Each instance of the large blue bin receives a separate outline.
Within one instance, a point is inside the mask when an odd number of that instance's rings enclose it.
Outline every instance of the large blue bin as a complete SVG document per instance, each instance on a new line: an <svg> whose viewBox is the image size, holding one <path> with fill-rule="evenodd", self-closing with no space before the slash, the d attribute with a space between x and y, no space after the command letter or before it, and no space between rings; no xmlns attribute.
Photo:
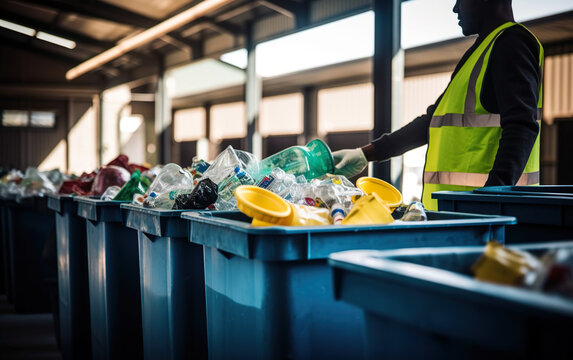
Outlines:
<svg viewBox="0 0 573 360"><path fill-rule="evenodd" d="M141 285L144 350L144 359L181 359L185 358L200 359L207 357L207 337L206 333L203 255L201 246L189 243L187 222L180 217L182 210L164 210L150 209L126 204L121 207L127 211L126 225L138 231Z"/></svg>
<svg viewBox="0 0 573 360"><path fill-rule="evenodd" d="M50 266L56 263L55 251L52 256L47 257L43 256L46 247L52 245L48 242L55 239L55 224L53 212L47 208L47 198L36 196L34 197L24 198L19 201L4 199L5 209L6 234L5 244L7 249L9 285L8 293L16 313L39 313L51 311L50 293L47 282L57 277L56 266Z"/></svg>
<svg viewBox="0 0 573 360"><path fill-rule="evenodd" d="M506 228L506 244L573 239L573 187L567 186L507 186L505 187L487 187L476 189L472 192L460 191L442 191L433 193L432 197L438 200L438 210L443 211L452 211L482 214L515 216L518 222L516 226Z"/></svg>
<svg viewBox="0 0 573 360"><path fill-rule="evenodd" d="M79 216L85 219L87 240L92 344L92 354L94 359L134 359L143 358L141 315L141 301L139 281L139 264L137 232L124 225L124 215L120 207L123 202L107 201L84 197L76 197Z"/></svg>
<svg viewBox="0 0 573 360"><path fill-rule="evenodd" d="M64 359L91 359L91 342L88 273L88 265L86 231L85 220L77 215L77 204L71 195L47 194L48 206L55 214L58 267L58 319L58 325L61 350Z"/></svg>
<svg viewBox="0 0 573 360"><path fill-rule="evenodd" d="M573 331L573 300L526 289L483 282L473 279L469 268L483 252L484 247L450 247L443 248L407 249L391 251L350 251L332 254L329 261L333 269L333 279L336 297L363 310L365 315L367 356L371 359L417 359L573 359ZM573 248L573 242L561 242L510 246L538 254L549 249L559 247Z"/></svg>
<svg viewBox="0 0 573 360"><path fill-rule="evenodd" d="M218 213L186 213L181 216L190 220L190 241L205 246L205 286L207 306L207 324L210 359L290 359L358 359L363 357L363 319L362 312L350 305L333 301L330 270L325 261L331 252L360 248L387 249L409 247L483 244L491 238L503 240L505 226L515 222L515 218L449 213L428 212L429 221L370 226L250 227L250 218L239 212L222 212Z"/></svg>

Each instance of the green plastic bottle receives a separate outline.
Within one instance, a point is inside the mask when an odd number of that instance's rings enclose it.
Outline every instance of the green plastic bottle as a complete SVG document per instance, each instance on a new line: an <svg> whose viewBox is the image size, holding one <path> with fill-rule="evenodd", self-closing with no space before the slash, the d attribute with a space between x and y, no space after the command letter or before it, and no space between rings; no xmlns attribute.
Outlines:
<svg viewBox="0 0 573 360"><path fill-rule="evenodd" d="M124 185L118 193L113 199L115 201L131 201L135 193L144 194L148 186L146 186L144 181L140 181L142 177L139 169L136 169L134 173L131 175L130 180L126 183Z"/></svg>
<svg viewBox="0 0 573 360"><path fill-rule="evenodd" d="M326 143L319 139L314 139L305 146L293 146L281 151L262 160L259 165L260 171L259 177L269 174L275 168L281 168L287 173L292 174L296 176L303 175L310 180L324 175L328 173L333 173L335 165L333 157L330 149Z"/></svg>

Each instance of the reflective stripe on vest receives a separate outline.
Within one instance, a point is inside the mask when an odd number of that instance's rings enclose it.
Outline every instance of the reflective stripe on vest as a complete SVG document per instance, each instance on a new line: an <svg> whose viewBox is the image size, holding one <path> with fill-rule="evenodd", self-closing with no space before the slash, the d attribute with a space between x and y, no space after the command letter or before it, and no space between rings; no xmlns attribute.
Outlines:
<svg viewBox="0 0 573 360"><path fill-rule="evenodd" d="M424 184L434 184L455 185L462 186L481 187L487 180L489 174L468 173L454 172L424 172ZM519 179L516 185L524 185L539 184L539 172L532 172L530 173L523 173Z"/></svg>
<svg viewBox="0 0 573 360"><path fill-rule="evenodd" d="M422 200L428 210L437 210L436 200L431 199L431 192L437 190L465 190L483 186L487 180L495 159L501 136L500 115L489 113L484 109L479 98L484 76L494 42L505 29L520 24L506 23L491 32L468 58L451 81L435 111L430 123L429 134L429 141L424 172L424 186ZM519 185L531 185L539 183L539 135L538 135L525 169L518 182ZM541 83L540 85L537 117L538 123L541 118ZM543 47L539 44L540 51L539 66L543 66Z"/></svg>

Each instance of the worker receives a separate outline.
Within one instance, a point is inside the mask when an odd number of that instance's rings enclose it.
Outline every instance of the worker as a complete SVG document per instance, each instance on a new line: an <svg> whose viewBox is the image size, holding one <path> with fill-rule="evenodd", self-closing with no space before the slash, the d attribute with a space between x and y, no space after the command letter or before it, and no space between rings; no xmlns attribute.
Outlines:
<svg viewBox="0 0 573 360"><path fill-rule="evenodd" d="M383 161L428 143L423 179L422 201L427 210L437 210L437 201L431 198L431 193L442 190L468 190L484 186L521 185L539 185L539 134L542 98L542 88L543 48L535 36L521 24L514 22L511 0L456 0L453 11L457 14L464 36L478 34L476 41L465 53L455 68L448 86L435 103L427 108L427 112L393 133L384 134L361 148L340 150L333 153L336 165L335 173L351 177L363 171L369 161Z"/></svg>

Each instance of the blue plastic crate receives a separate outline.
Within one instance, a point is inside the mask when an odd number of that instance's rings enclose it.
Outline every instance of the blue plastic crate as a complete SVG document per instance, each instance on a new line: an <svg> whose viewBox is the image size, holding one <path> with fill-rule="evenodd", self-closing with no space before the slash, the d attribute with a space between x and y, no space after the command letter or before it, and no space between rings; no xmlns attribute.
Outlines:
<svg viewBox="0 0 573 360"><path fill-rule="evenodd" d="M470 267L483 252L484 247L448 247L444 248L408 249L389 251L357 250L331 254L329 262L333 269L333 280L336 298L362 309L365 319L367 357L371 359L389 358L466 359L527 359L531 358L548 359L573 359L573 347L571 347L573 319L573 300L516 287L493 284L474 280L470 272ZM551 248L562 247L573 248L573 242L513 245L537 255Z"/></svg>
<svg viewBox="0 0 573 360"><path fill-rule="evenodd" d="M87 239L92 346L93 359L134 359L143 358L139 264L137 232L124 225L124 215L120 207L122 202L102 200L84 197L76 197L77 213L81 218L85 219Z"/></svg>
<svg viewBox="0 0 573 360"><path fill-rule="evenodd" d="M138 206L125 204L121 206L126 212L126 226L138 230L141 292L144 348L144 358L149 359L181 359L185 358L200 359L207 359L207 337L206 333L203 255L201 246L189 243L187 221L181 219L182 210L167 210L149 209Z"/></svg>
<svg viewBox="0 0 573 360"><path fill-rule="evenodd" d="M516 226L506 228L506 243L510 244L573 239L573 197L571 193L571 187L565 186L532 186L526 187L516 186L514 187L488 187L476 189L472 192L441 191L433 193L432 197L438 200L438 210L443 211L451 211L482 214L515 216L518 222ZM548 190L544 191L532 190L524 193L523 188L529 189ZM564 194L561 196L552 196L560 193Z"/></svg>
<svg viewBox="0 0 573 360"><path fill-rule="evenodd" d="M55 224L53 212L47 208L47 198L37 197L24 198L19 201L4 198L5 224L5 249L7 249L9 298L14 306L14 310L19 313L32 313L51 312L50 292L48 282L57 278L56 261L55 252L47 258L43 256L46 246L50 246L49 241L55 239Z"/></svg>
<svg viewBox="0 0 573 360"><path fill-rule="evenodd" d="M503 240L504 227L515 222L515 218L451 213L428 212L429 221L400 223L372 226L250 227L250 218L239 212L221 212L217 213L186 213L181 216L190 220L190 241L205 246L205 286L207 306L207 324L210 359L231 359L235 358L266 359L300 358L349 359L362 358L363 319L362 311L333 299L330 270L325 261L331 252L360 248L389 249L408 247L482 244L492 238Z"/></svg>
<svg viewBox="0 0 573 360"><path fill-rule="evenodd" d="M87 245L85 220L77 215L77 204L71 195L47 194L48 208L54 211L55 216L58 266L58 326L61 350L63 359L91 359L91 342L88 271Z"/></svg>

